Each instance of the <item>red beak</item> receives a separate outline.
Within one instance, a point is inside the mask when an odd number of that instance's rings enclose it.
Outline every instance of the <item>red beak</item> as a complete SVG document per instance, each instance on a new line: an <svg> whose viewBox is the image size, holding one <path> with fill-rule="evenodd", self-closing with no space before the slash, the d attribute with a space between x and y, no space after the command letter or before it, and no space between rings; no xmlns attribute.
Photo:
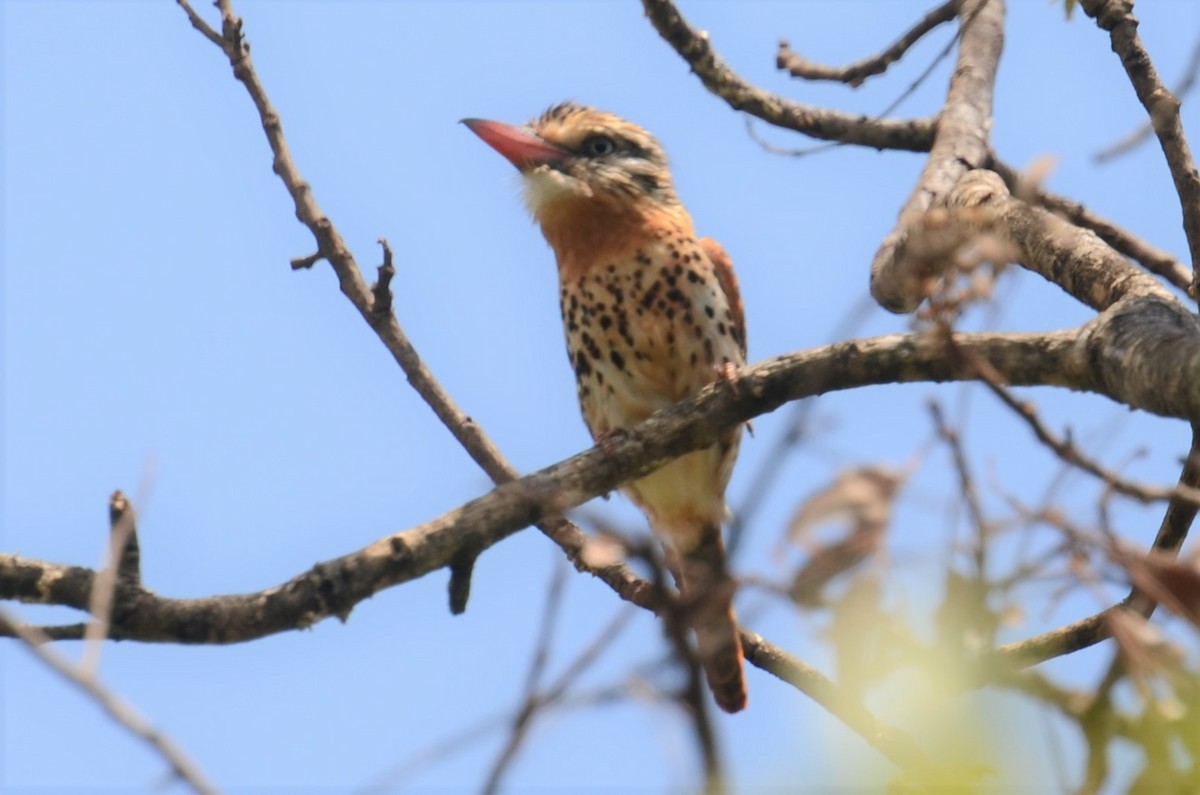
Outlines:
<svg viewBox="0 0 1200 795"><path fill-rule="evenodd" d="M485 142L521 170L540 164L558 161L569 155L567 151L550 143L525 126L518 126L490 120L468 118L460 121Z"/></svg>

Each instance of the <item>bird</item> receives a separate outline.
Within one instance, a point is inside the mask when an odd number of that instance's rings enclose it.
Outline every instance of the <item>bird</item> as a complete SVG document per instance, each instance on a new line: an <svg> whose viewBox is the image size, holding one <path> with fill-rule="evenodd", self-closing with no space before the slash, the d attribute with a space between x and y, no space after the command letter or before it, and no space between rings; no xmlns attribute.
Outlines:
<svg viewBox="0 0 1200 795"><path fill-rule="evenodd" d="M574 372L582 417L594 440L601 444L656 412L694 395L718 379L733 379L733 372L747 361L744 307L730 257L714 239L696 237L693 220L677 196L664 149L657 139L643 128L609 112L568 101L554 105L523 126L473 117L461 122L520 171L525 202L555 255L567 351ZM656 471L625 484L621 490L644 512L654 533L662 540L697 639L697 654L717 706L732 714L745 708L747 699L742 650L732 605L735 584L729 573L721 529L728 512L724 495L740 445L741 426L726 432L715 445L681 456Z"/></svg>

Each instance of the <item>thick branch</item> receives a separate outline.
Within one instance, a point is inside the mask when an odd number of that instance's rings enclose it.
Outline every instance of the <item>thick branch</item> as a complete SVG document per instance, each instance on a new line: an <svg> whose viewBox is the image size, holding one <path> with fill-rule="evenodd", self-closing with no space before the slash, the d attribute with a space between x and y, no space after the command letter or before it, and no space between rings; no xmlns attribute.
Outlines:
<svg viewBox="0 0 1200 795"><path fill-rule="evenodd" d="M695 398L663 411L606 444L495 490L420 527L386 537L357 552L318 565L279 586L258 593L185 600L163 598L128 583L120 583L109 637L155 642L232 643L308 626L333 614L345 619L355 604L382 589L415 578L449 564L464 548L483 549L548 513L564 511L689 451L710 446L730 427L796 399L829 391L875 384L964 378L967 374L937 336L912 334L843 342L772 359L742 371L736 383L716 383ZM987 360L1007 382L1015 384L1055 384L1093 390L1105 383L1106 363L1090 351L1075 331L1043 334L997 335L955 335L952 345L972 358ZM830 692L827 680L813 679L811 670L747 634L748 658L806 692L906 769L924 769L925 762L908 738L881 725L870 713ZM0 598L72 606L84 611L96 576L93 571L0 555ZM621 564L606 569L622 596L642 606L655 609L654 588ZM1032 638L1022 649L1002 650L1000 656L1032 663L1048 648L1063 648L1087 641L1087 634L1067 627L1059 641ZM1200 395L1191 393L1189 406L1190 416L1200 416ZM1095 622L1087 621L1096 640ZM1162 301L1165 311L1176 306Z"/></svg>
<svg viewBox="0 0 1200 795"><path fill-rule="evenodd" d="M927 152L933 142L934 119L901 120L869 118L861 115L840 112L794 102L751 85L731 69L712 47L707 32L695 31L670 0L643 0L644 10L658 32L688 64L707 89L724 100L735 110L743 111L774 125L806 134L815 138L884 149Z"/></svg>
<svg viewBox="0 0 1200 795"><path fill-rule="evenodd" d="M383 589L447 566L464 549L483 549L547 515L560 513L637 478L681 454L712 445L728 429L789 401L830 391L885 383L960 380L973 373L934 335L894 335L866 340L853 340L774 358L742 371L734 384L718 382L695 397L651 417L608 443L495 490L424 525L386 537L360 551L320 564L279 586L259 593L186 600L164 599L141 589L119 588L110 636L156 642L230 643L303 627L333 614L345 618L355 604ZM1171 416L1200 417L1200 386L1183 377L1186 359L1164 358L1160 345L1188 346L1191 359L1200 368L1200 329L1175 327L1191 316L1177 311L1175 304L1152 302L1131 308L1129 321L1156 315L1155 340L1138 339L1132 332L1145 329L1126 320L1121 313L1103 315L1078 332L955 335L952 344L970 360L986 360L1006 382L1014 385L1056 385L1097 392ZM95 574L91 571L0 556L0 598L85 608ZM596 571L624 597L642 606L654 605L643 584L622 565Z"/></svg>
<svg viewBox="0 0 1200 795"><path fill-rule="evenodd" d="M971 170L987 164L990 152L988 138L991 126L993 90L996 72L1003 44L1004 0L966 0L960 15L960 43L957 62L929 156L913 191L902 209L895 228L883 241L871 265L871 293L883 307L895 312L910 312L919 304L925 274L907 272L901 255L908 231Z"/></svg>
<svg viewBox="0 0 1200 795"><path fill-rule="evenodd" d="M1174 286L1185 291L1189 289L1192 279L1192 271L1173 256L1093 212L1078 202L1046 191L1039 186L1028 184L1017 170L996 158L994 153L988 164L1005 182L1010 192L1050 211L1079 227L1092 231L1117 252L1138 262L1147 270L1161 276Z"/></svg>
<svg viewBox="0 0 1200 795"><path fill-rule="evenodd" d="M892 254L892 267L876 272L873 286L905 306L915 307L927 293L929 283L949 268L961 252L968 251L981 239L998 239L1005 245L1001 253L1049 280L1080 301L1098 310L1108 309L1124 299L1152 296L1173 302L1171 294L1154 278L1139 270L1092 233L1080 229L1054 215L1012 197L1000 177L993 172L980 169L964 175L957 184L940 199L938 205L909 224Z"/></svg>

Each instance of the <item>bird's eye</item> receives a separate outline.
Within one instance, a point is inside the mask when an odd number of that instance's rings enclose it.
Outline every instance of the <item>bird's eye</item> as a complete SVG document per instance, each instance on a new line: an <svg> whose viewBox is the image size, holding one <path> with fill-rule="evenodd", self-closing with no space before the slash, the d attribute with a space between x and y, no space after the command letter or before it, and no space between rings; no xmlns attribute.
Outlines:
<svg viewBox="0 0 1200 795"><path fill-rule="evenodd" d="M583 145L583 149L588 155L595 156L604 156L613 153L616 149L615 142L609 137L602 135L593 135L584 140Z"/></svg>

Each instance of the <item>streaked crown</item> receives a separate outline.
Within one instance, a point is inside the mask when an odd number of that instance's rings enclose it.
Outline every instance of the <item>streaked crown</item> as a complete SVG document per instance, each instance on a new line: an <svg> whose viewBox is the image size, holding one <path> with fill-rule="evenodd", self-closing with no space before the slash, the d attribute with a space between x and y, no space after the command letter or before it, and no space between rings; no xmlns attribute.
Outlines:
<svg viewBox="0 0 1200 795"><path fill-rule="evenodd" d="M667 206L678 204L668 168L667 155L658 140L644 129L611 113L565 101L550 108L529 123L530 129L544 140L564 150L565 156L559 161L542 164L527 171L531 205L536 212L541 201L564 197L563 193L610 197L625 201L644 200Z"/></svg>

